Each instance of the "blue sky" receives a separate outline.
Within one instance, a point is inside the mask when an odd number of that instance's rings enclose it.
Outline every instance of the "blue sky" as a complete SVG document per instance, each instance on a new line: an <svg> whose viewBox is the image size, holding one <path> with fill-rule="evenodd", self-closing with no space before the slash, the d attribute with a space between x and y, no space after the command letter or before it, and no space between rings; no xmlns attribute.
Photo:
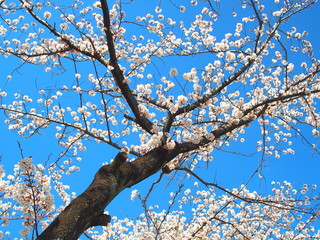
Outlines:
<svg viewBox="0 0 320 240"><path fill-rule="evenodd" d="M264 194L270 193L271 187L271 181L288 181L298 188L304 183L320 185L319 169L320 165L320 157L298 137L294 140L293 147L296 151L296 155L283 155L280 159L268 158L263 162L262 174L263 178L254 177L249 183L248 188ZM254 126L246 131L246 135L249 136L244 144L237 143L230 144L225 150L232 152L240 152L249 156L242 156L217 150L213 152L214 159L208 169L203 168L195 170L207 181L212 181L230 189L248 181L261 162L262 154L256 152L256 142L259 135L257 126ZM57 146L53 129L47 129L30 138L22 138L7 129L2 112L0 118L0 139L1 145L0 150L1 162L8 173L12 172L13 166L22 158L16 141L20 142L25 157L32 155L35 163L44 162L49 158L54 160L62 149ZM58 76L53 76L43 71L44 67L32 66L23 66L13 74L13 78L10 82L6 82L6 76L22 63L14 58L4 59L1 55L0 62L2 68L0 78L0 88L8 91L8 94L16 92L33 95L36 90L37 86L55 85L55 81L63 81L67 78L71 79L74 74L73 65L64 65L72 69L63 75L63 79ZM115 156L117 151L103 144L88 143L86 152L80 153L83 159L79 164L82 170L65 177L65 183L71 185L70 193L74 191L79 194L89 185L96 171L102 163L107 162ZM139 205L137 200L131 202L130 197L131 190L137 189L143 193L149 188L150 184L158 178L159 173L120 194L107 208L111 215L122 217L136 217L142 209ZM313 8L295 17L289 24L299 29L306 29L309 33L309 38L315 47L315 56L319 58L320 45L319 41L320 37L318 15L320 11L320 6L319 2ZM159 198L165 208L170 192L176 190L180 180L173 180L167 188L166 187L171 178L172 173L163 183L157 186L149 204L159 204ZM136 0L135 8L125 7L128 11L128 17L145 13L151 11L145 5L145 0ZM185 69L194 65L191 61L183 62L177 62L174 58L172 61L168 60L162 67L167 72L175 63L179 68L183 64ZM228 18L232 11L231 7L240 8L233 1L227 0L228 6L220 5L222 18ZM230 20L230 26L217 25L217 35L222 34L229 26L232 32L234 23ZM311 129L304 130L313 143L319 143L319 140L311 136ZM192 10L187 9L187 16L193 17ZM172 13L164 11L165 16ZM179 6L182 1L175 3ZM83 72L90 72L89 68ZM162 5L169 4L163 1ZM130 28L127 33L130 34ZM224 14L229 14L225 17Z"/></svg>

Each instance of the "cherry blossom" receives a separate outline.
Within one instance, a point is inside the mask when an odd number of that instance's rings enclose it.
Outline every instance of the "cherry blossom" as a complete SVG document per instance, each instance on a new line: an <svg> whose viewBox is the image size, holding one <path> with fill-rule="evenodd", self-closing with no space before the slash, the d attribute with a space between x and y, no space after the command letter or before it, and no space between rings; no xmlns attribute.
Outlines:
<svg viewBox="0 0 320 240"><path fill-rule="evenodd" d="M53 158L41 159L21 155L12 166L0 165L0 224L6 229L16 220L23 223L19 233L21 238L56 239L77 239L83 233L91 239L169 239L221 239L320 238L320 232L313 226L319 214L319 204L313 183L307 183L297 190L288 182L276 183L270 194L261 194L244 184L231 190L213 182L206 182L197 170L212 166L216 150L228 152L228 147L234 144L254 144L262 162L254 174L263 177L263 163L268 157L277 159L289 154L295 155L297 137L318 154L316 139L319 135L320 116L317 107L320 96L319 72L320 62L306 31L291 25L290 21L315 6L317 0L275 1L268 2L249 0L227 3L220 1L185 1L176 3L161 1L148 2L143 9L134 10L140 3L119 1L114 3L104 0L89 3L76 0L64 4L51 1L4 0L0 2L0 34L2 38L0 45L0 57L5 60L18 59L17 65L11 67L2 78L7 83L0 91L2 118L8 129L25 138L31 138L46 133L55 139L60 150ZM89 161L83 154L96 155L91 146L121 152L113 159L101 160L102 167L97 171L91 184L83 194L76 195L65 181L67 175L81 174L80 162ZM122 191L152 176L160 176L143 195L135 186L129 198L141 204L143 212L136 220L117 218L115 212L105 213L106 206ZM154 203L149 204L149 196L155 191L154 187L167 176L175 184L182 176L184 186L177 184L177 191L168 194L170 199L165 209ZM16 90L13 84L25 85L26 76L18 74L25 69L42 78L37 85L24 91ZM64 221L71 224L67 231L53 229L54 224ZM12 237L9 231L0 229L0 238ZM68 211L75 211L78 221L70 221ZM256 139L252 140L246 132L254 129ZM92 211L86 201L95 203Z"/></svg>

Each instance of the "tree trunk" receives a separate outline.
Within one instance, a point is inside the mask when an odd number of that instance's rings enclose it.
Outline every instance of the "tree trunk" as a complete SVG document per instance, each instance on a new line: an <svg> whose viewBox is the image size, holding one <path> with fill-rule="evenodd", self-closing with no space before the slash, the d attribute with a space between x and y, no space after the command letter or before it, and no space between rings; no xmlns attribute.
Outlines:
<svg viewBox="0 0 320 240"><path fill-rule="evenodd" d="M91 227L100 225L105 227L110 221L111 216L103 214L105 208L121 191L134 185L157 172L169 161L179 154L181 150L177 144L175 149L169 151L161 147L153 150L138 158L132 162L126 162L126 157L124 153L119 153L110 165L106 165L100 168L95 175L94 179L88 188L80 195L71 202L36 240L49 240L53 239L70 240L77 240L85 230Z"/></svg>

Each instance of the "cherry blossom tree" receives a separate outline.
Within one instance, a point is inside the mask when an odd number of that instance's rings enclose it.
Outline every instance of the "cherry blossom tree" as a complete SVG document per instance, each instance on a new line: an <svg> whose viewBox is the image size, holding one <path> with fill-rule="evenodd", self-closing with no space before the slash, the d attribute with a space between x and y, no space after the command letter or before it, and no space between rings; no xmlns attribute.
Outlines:
<svg viewBox="0 0 320 240"><path fill-rule="evenodd" d="M272 193L263 195L248 189L245 184L229 190L197 173L197 169L211 166L215 149L223 149L236 142L256 145L263 161L266 157L279 158L284 154L294 154L292 142L297 135L317 153L316 145L303 132L311 132L316 138L319 134L320 116L315 107L320 95L319 62L306 32L290 25L290 20L316 5L316 0L287 0L261 1L257 0L211 1L151 1L144 10L138 9L135 1L120 1L114 2L103 0L88 3L80 1L2 0L0 32L1 38L0 53L2 58L20 59L9 76L1 76L1 81L19 81L19 71L30 68L43 70L50 79L42 79L29 95L5 87L0 93L3 116L9 129L24 137L33 137L44 132L54 135L62 150L55 159L43 159L42 163L34 163L32 157L24 157L15 166L12 174L7 174L4 166L0 166L0 222L4 228L16 220L22 221L21 237L36 239L78 239L82 234L91 239L320 239L320 232L313 226L319 213L318 197L307 194L317 188L304 184L301 189L295 189L289 182L273 183ZM91 160L81 158L81 152L94 143L100 147L117 150L114 159L101 166L88 188L79 197L69 193L63 177L80 170L78 162ZM132 191L131 198L140 201L144 210L138 219L118 219L105 212L108 205L118 194L155 174L159 177L143 197L136 189ZM155 186L167 176L173 180L180 174L185 176L172 194L167 210L160 209L157 203L150 206L147 201ZM253 127L259 134L259 139L249 139L245 132ZM0 229L0 238L7 234ZM259 170L252 174L262 175Z"/></svg>

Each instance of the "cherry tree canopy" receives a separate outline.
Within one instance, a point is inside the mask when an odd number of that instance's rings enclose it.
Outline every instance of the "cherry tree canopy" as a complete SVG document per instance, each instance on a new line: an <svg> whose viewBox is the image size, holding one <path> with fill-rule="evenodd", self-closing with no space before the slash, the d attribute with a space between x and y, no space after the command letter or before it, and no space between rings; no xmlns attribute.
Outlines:
<svg viewBox="0 0 320 240"><path fill-rule="evenodd" d="M63 1L29 0L1 0L0 5L0 58L8 62L5 76L1 74L1 117L9 129L31 141L39 136L48 143L49 155L37 160L24 156L25 149L19 143L20 161L0 167L0 223L4 230L0 230L0 238L13 237L17 234L26 239L78 239L82 234L89 239L301 239L320 238L320 233L315 226L320 211L316 187L307 183L297 190L288 182L274 182L272 191L264 195L248 189L245 183L230 190L208 177L216 150L228 151L228 146L234 144L242 148L246 145L255 146L261 160L252 176L263 178L262 170L265 159L296 153L292 142L301 140L317 155L316 139L319 135L320 117L316 107L320 97L319 60L306 31L291 25L291 19L299 19L311 8L316 6L316 0L255 0L151 1L142 4L138 1L98 1L89 3L78 0ZM116 218L117 212L106 212L106 208L119 193L156 174L156 180L148 185L145 195L134 189L130 197L139 201L144 211L137 220ZM79 169L82 163L99 166L89 187L78 196L69 192L70 186L64 182L68 175L80 174L87 169ZM167 177L176 190L170 193L169 207L165 210L159 207L160 198L150 206L147 201L157 185L163 183ZM97 159L95 149L108 149L114 159ZM9 233L16 221L22 224L19 233ZM82 157L87 150L89 157Z"/></svg>

